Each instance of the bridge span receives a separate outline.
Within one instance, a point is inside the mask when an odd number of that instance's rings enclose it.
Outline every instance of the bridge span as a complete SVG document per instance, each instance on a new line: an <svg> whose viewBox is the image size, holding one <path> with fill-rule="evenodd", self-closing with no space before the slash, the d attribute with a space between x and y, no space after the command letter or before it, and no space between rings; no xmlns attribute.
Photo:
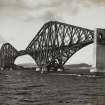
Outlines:
<svg viewBox="0 0 105 105"><path fill-rule="evenodd" d="M84 47L94 42L94 30L92 30L76 26L63 23L55 21L50 21L46 23L45 23L39 31L35 36L31 42L25 50L17 51L11 44L7 43L3 44L0 50L0 67L4 68L9 67L10 67L15 64L14 63L15 59L19 56L25 55L27 54L31 56L39 67L40 68L47 67L47 69L50 69L52 66L56 68L55 64L56 66L57 64L57 68L63 69L63 65L67 62L69 58L79 50Z"/></svg>

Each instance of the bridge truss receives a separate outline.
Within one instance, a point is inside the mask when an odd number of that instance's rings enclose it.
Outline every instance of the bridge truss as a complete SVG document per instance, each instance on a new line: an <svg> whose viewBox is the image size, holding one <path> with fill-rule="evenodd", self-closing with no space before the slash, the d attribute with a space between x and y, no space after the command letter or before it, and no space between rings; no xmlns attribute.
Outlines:
<svg viewBox="0 0 105 105"><path fill-rule="evenodd" d="M50 65L50 66L54 64L55 65L56 63L62 67L72 55L76 53L79 50L89 44L93 43L94 39L94 32L95 31L84 28L67 24L55 21L51 21L43 25L43 27L41 29L31 42L26 49L26 51L31 52L30 54L40 68L41 67L44 65Z"/></svg>
<svg viewBox="0 0 105 105"><path fill-rule="evenodd" d="M11 67L14 65L14 62L17 56L17 50L10 44L8 43L4 43L6 44L3 44L0 50L0 67L6 68Z"/></svg>
<svg viewBox="0 0 105 105"><path fill-rule="evenodd" d="M67 24L55 21L50 21L43 25L43 26L31 42L26 49L21 51L17 51L11 44L7 43L3 44L3 45L0 50L0 66L5 68L6 67L10 67L15 64L14 63L16 57L23 55L28 54L32 57L40 68L44 67L45 66L48 68L52 66L53 66L57 65L59 68L63 68L63 65L67 62L69 58L79 50L89 44L93 43L94 39L94 32L95 31L84 28Z"/></svg>

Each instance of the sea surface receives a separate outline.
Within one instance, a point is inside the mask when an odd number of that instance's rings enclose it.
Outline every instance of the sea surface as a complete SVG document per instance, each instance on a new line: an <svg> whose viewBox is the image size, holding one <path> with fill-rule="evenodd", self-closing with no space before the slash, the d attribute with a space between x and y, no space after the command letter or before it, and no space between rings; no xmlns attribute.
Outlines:
<svg viewBox="0 0 105 105"><path fill-rule="evenodd" d="M71 75L51 73L43 74L37 73L33 70L5 70L7 71L2 71L0 74L0 105L105 105L105 77L97 76L93 76L85 75L87 76L75 75Z"/></svg>

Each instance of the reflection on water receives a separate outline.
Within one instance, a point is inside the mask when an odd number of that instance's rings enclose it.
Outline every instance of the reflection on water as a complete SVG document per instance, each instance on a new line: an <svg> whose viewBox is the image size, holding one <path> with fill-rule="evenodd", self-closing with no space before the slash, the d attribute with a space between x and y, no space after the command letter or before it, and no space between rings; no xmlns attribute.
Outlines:
<svg viewBox="0 0 105 105"><path fill-rule="evenodd" d="M77 76L64 75L48 74L38 74L31 70L29 71L25 70L21 71L17 71L15 70L13 71L5 71L0 74L0 105L105 105L105 78L103 77L91 77L83 76L85 77Z"/></svg>

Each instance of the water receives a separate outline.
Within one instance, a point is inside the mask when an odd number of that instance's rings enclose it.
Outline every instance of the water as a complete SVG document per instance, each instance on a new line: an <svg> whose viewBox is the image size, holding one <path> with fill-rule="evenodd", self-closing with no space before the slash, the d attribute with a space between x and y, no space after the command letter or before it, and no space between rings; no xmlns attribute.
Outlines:
<svg viewBox="0 0 105 105"><path fill-rule="evenodd" d="M24 70L17 70L19 71L13 70L15 71L3 71L0 75L0 105L105 105L105 78L103 77L96 77L83 76L77 75L79 76L73 75L66 75L48 74L38 74L31 70L30 71Z"/></svg>

